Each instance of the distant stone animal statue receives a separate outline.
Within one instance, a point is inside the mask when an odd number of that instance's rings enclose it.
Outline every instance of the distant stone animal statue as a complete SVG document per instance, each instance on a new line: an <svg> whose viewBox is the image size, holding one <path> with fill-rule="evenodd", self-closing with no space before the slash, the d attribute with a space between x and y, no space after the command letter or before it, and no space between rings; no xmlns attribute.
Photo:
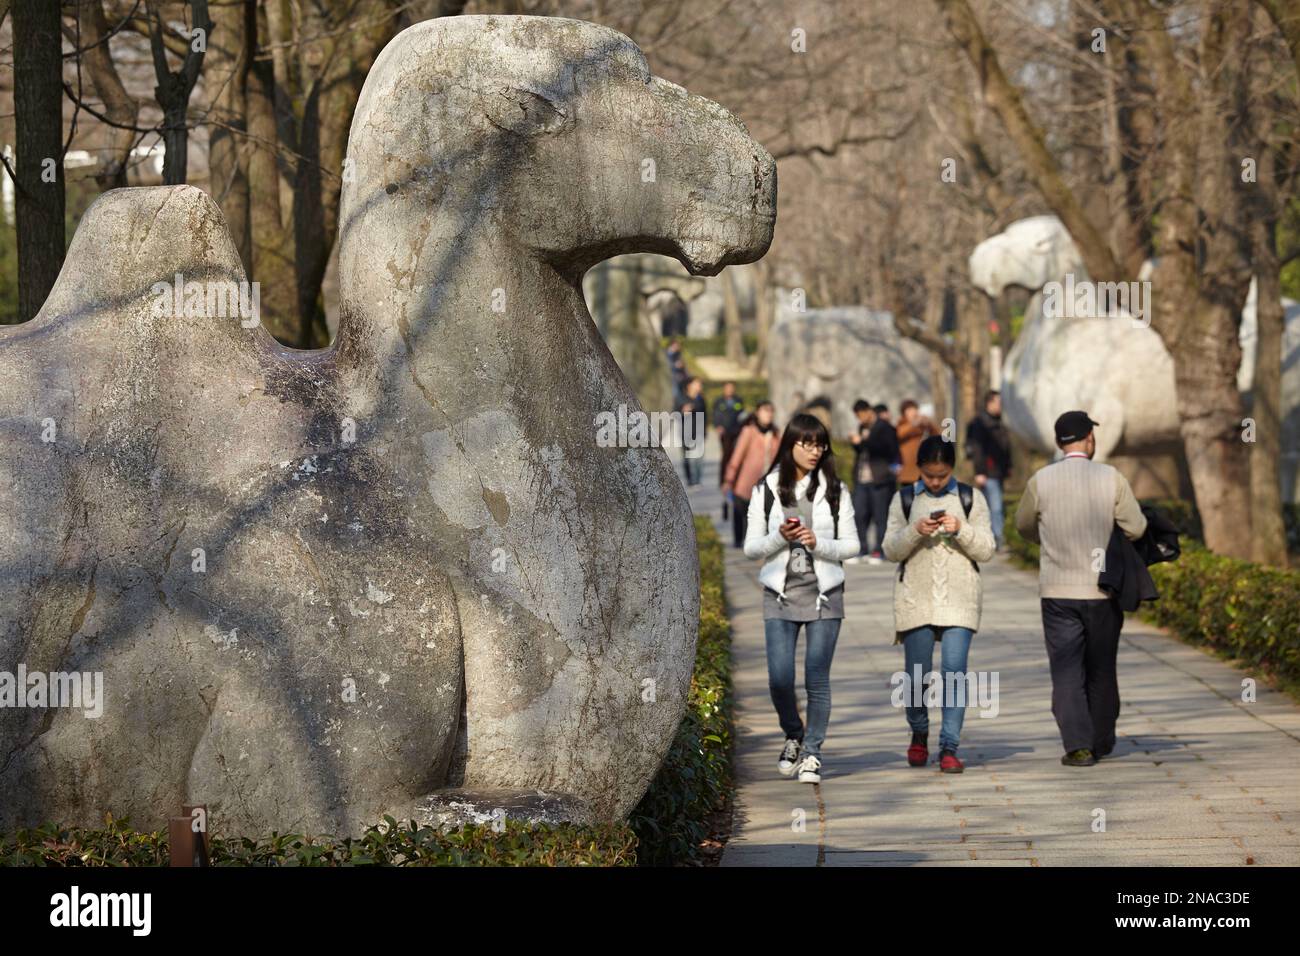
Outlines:
<svg viewBox="0 0 1300 956"><path fill-rule="evenodd" d="M809 401L822 396L831 402L833 436L842 438L858 428L851 406L859 398L888 405L897 417L900 403L909 397L923 404L931 402L930 353L923 345L898 335L891 313L857 307L840 307L797 312L782 308L770 332L768 347L769 379L777 422L783 425L795 411L796 394Z"/></svg>
<svg viewBox="0 0 1300 956"><path fill-rule="evenodd" d="M972 283L994 298L1010 285L1034 291L1027 307L1023 327L1003 366L1002 385L1004 416L1010 429L1041 452L1055 452L1053 421L1063 410L1086 408L1101 425L1097 432L1097 459L1179 450L1180 440L1172 359L1156 331L1123 313L1091 317L1063 316L1045 306L1043 287L1072 275L1077 283L1088 279L1076 246L1057 216L1037 216L1012 223L1006 230L980 243L968 259ZM1290 500L1297 500L1300 457L1300 305L1285 298L1286 326L1283 348L1283 490ZM1256 324L1253 286L1240 323L1243 361L1237 384L1246 393L1253 382Z"/></svg>
<svg viewBox="0 0 1300 956"><path fill-rule="evenodd" d="M614 821L631 811L662 762L682 717L695 654L699 587L691 509L668 457L660 448L600 447L595 417L637 401L593 326L579 287L583 272L605 256L648 249L671 253L701 275L763 255L775 220L775 163L722 107L655 77L630 39L600 26L560 18L458 17L421 22L392 39L369 73L352 122L341 206L340 331L330 349L302 352L280 346L247 316L255 298L216 204L194 187L113 190L99 198L81 221L55 289L31 323L0 329L0 568L0 703L0 831L37 823L100 824L106 812L152 829L186 803L205 802L221 831L356 833L385 815L440 822L501 817ZM53 672L70 707L42 707L29 680ZM102 715L69 683L72 675L102 675ZM646 159L657 162L656 182L641 181Z"/></svg>

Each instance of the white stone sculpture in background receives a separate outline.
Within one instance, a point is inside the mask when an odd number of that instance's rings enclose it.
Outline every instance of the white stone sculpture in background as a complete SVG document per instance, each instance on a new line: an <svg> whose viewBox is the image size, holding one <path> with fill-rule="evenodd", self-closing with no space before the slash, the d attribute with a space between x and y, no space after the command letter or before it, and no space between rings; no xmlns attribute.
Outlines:
<svg viewBox="0 0 1300 956"><path fill-rule="evenodd" d="M1076 246L1057 216L1037 216L1018 221L977 245L969 260L971 283L996 299L1007 286L1019 286L1034 292L1027 306L1023 327L1004 364L1002 383L1004 416L1010 429L1041 452L1054 453L1053 423L1062 410L1086 409L1102 425L1097 431L1099 461L1117 455L1179 453L1181 449L1172 359L1157 333L1125 312L1094 317L1064 317L1045 307L1043 289L1049 282L1086 281L1087 275ZM1285 298L1286 326L1283 347L1283 459L1280 465L1284 496L1293 501L1300 496L1300 304ZM1239 331L1244 357L1237 384L1247 392L1253 380L1256 327L1253 283ZM1138 279L1147 280L1151 270L1149 262Z"/></svg>

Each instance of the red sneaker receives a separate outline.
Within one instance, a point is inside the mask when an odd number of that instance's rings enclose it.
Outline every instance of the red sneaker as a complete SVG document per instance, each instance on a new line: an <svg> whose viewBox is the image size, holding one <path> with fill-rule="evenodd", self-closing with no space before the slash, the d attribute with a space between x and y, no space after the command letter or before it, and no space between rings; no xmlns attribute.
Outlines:
<svg viewBox="0 0 1300 956"><path fill-rule="evenodd" d="M940 766L941 773L962 773L964 770L964 764L956 756L954 752L945 750L941 753Z"/></svg>
<svg viewBox="0 0 1300 956"><path fill-rule="evenodd" d="M912 743L907 750L907 757L909 765L915 767L920 767L924 766L928 763L929 753L928 749L924 744L918 743Z"/></svg>

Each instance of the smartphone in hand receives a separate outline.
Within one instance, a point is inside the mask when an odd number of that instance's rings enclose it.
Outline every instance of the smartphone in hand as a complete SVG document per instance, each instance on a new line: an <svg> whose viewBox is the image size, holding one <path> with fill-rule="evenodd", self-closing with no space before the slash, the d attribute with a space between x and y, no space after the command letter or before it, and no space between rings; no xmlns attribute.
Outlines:
<svg viewBox="0 0 1300 956"><path fill-rule="evenodd" d="M935 521L943 519L946 515L946 509L939 509L931 512L929 516L930 520Z"/></svg>

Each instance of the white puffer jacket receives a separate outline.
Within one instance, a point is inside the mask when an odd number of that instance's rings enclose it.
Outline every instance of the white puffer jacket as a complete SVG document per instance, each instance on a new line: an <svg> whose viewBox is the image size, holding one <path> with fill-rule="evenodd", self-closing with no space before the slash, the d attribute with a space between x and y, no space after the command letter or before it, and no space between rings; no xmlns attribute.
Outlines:
<svg viewBox="0 0 1300 956"><path fill-rule="evenodd" d="M835 525L830 506L825 497L825 481L821 480L813 497L812 530L816 538L816 545L812 551L814 571L818 582L819 604L824 600L826 593L843 583L845 576L841 562L858 554L860 547L849 489L841 484L839 500L838 538L835 534ZM747 530L743 549L746 557L767 559L759 574L760 582L783 597L790 543L782 537L779 530L786 517L778 491L778 472L774 470L763 479L772 490L773 504L766 523L763 516L765 496L760 485L756 486L749 503ZM806 496L811 476L806 476L795 485L794 493L797 500Z"/></svg>

